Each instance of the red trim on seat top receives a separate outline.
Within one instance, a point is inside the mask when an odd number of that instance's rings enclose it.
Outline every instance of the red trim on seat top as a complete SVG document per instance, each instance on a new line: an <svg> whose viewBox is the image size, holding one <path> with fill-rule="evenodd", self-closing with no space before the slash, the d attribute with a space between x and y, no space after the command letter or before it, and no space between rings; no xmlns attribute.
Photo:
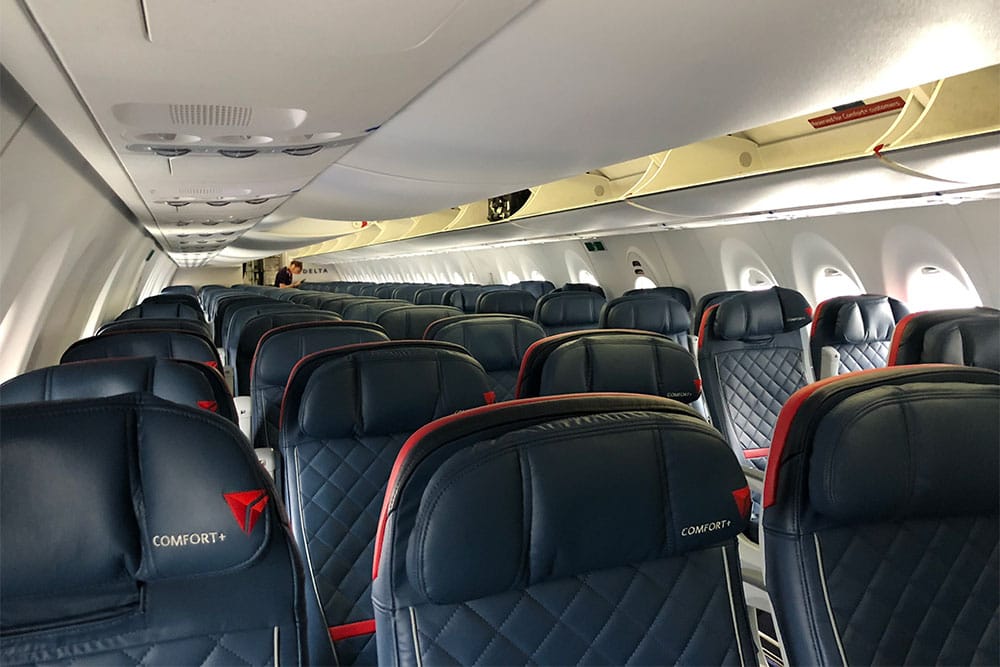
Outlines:
<svg viewBox="0 0 1000 667"><path fill-rule="evenodd" d="M698 334L699 340L698 344L700 348L704 339L706 325L710 314L719 307L719 303L712 305L703 312Z"/></svg>
<svg viewBox="0 0 1000 667"><path fill-rule="evenodd" d="M756 448L746 449L742 450L743 456L748 459L769 457L770 447L765 447L763 448Z"/></svg>
<svg viewBox="0 0 1000 667"><path fill-rule="evenodd" d="M522 358L515 386L515 399L522 399L522 385L527 364L534 352L536 347L544 343L546 343L558 338L565 337L569 334L573 334L577 332L565 332L544 337L531 344L526 350Z"/></svg>
<svg viewBox="0 0 1000 667"><path fill-rule="evenodd" d="M406 458L419 441L433 431L453 422L499 410L541 402L558 401L573 398L610 397L631 397L640 396L647 399L661 397L621 392L605 392L601 393L577 393L518 399L473 408L440 418L425 425L413 433L405 442L398 453L389 476L378 522L373 558L372 579L377 579L390 499Z"/></svg>
<svg viewBox="0 0 1000 667"><path fill-rule="evenodd" d="M329 634L332 640L336 642L354 637L373 634L376 629L375 619L366 620L334 626L328 628Z"/></svg>
<svg viewBox="0 0 1000 667"><path fill-rule="evenodd" d="M817 323L824 308L831 299L827 299L827 300L820 302L816 307L812 316L812 322L810 332L810 338L812 338L815 334L817 326Z"/></svg>
<svg viewBox="0 0 1000 667"><path fill-rule="evenodd" d="M890 349L887 362L887 366L895 366L897 362L898 352L904 331L914 317L926 311L922 311L905 315L896 325L890 345Z"/></svg>

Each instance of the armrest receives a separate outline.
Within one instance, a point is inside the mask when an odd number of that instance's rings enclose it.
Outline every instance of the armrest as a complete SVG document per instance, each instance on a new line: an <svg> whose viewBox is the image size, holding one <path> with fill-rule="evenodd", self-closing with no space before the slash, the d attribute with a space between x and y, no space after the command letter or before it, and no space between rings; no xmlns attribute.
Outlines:
<svg viewBox="0 0 1000 667"><path fill-rule="evenodd" d="M277 463L277 456L275 450L271 448L255 448L254 452L260 463L272 478L275 479L275 474Z"/></svg>
<svg viewBox="0 0 1000 667"><path fill-rule="evenodd" d="M835 348L828 346L821 347L820 372L820 379L833 376L838 374L840 366L840 361L841 355Z"/></svg>
<svg viewBox="0 0 1000 667"><path fill-rule="evenodd" d="M751 492L762 493L765 480L765 472L755 468L743 467L742 470L746 478L751 491Z"/></svg>
<svg viewBox="0 0 1000 667"><path fill-rule="evenodd" d="M250 396L234 396L234 402L237 412L240 430L244 433L251 442L253 442L253 435L251 431L252 419L252 400Z"/></svg>

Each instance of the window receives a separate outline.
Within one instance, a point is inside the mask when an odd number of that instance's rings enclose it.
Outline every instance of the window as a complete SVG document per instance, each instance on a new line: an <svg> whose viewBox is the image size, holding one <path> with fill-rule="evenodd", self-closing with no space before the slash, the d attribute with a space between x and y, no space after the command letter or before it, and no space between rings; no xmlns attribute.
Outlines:
<svg viewBox="0 0 1000 667"><path fill-rule="evenodd" d="M863 290L853 279L837 268L827 266L818 271L814 279L814 294L817 303L837 296L862 294Z"/></svg>
<svg viewBox="0 0 1000 667"><path fill-rule="evenodd" d="M760 270L752 267L746 267L740 273L740 289L752 291L763 290L775 286L774 280Z"/></svg>
<svg viewBox="0 0 1000 667"><path fill-rule="evenodd" d="M530 274L530 279L537 281L545 281L546 279L538 269L533 269Z"/></svg>
<svg viewBox="0 0 1000 667"><path fill-rule="evenodd" d="M507 271L505 275L505 282L507 285L511 285L520 281L520 278L516 274L511 271Z"/></svg>
<svg viewBox="0 0 1000 667"><path fill-rule="evenodd" d="M656 284L649 278L645 276L639 276L635 279L634 288L639 289L651 289L656 287Z"/></svg>
<svg viewBox="0 0 1000 667"><path fill-rule="evenodd" d="M952 273L937 266L927 265L915 269L908 275L906 288L908 304L912 311L932 310L948 308L968 308L982 305L981 301L976 293L970 289Z"/></svg>
<svg viewBox="0 0 1000 667"><path fill-rule="evenodd" d="M595 276L589 271L584 269L579 271L578 276L578 281L581 283L587 283L593 285L598 286L599 284Z"/></svg>
<svg viewBox="0 0 1000 667"><path fill-rule="evenodd" d="M464 284L465 281L459 272L451 272L451 284Z"/></svg>

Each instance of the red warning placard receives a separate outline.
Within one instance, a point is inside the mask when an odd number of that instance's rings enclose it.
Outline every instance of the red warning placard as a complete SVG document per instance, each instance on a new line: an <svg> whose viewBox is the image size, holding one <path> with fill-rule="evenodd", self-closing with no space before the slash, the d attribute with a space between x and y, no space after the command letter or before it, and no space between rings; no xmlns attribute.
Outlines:
<svg viewBox="0 0 1000 667"><path fill-rule="evenodd" d="M808 119L809 123L816 129L820 129L877 115L900 109L905 105L904 99L898 96L892 98L847 109L837 112Z"/></svg>

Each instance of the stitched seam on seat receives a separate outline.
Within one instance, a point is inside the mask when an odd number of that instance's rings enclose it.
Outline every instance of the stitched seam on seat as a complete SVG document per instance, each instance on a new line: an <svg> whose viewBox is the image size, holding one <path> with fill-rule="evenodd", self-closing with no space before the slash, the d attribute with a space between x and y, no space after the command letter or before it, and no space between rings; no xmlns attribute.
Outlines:
<svg viewBox="0 0 1000 667"><path fill-rule="evenodd" d="M830 623L831 632L833 633L840 656L845 666L850 664L847 660L840 635L832 609L829 596L826 575L824 569L820 544L818 534L813 532L814 543L817 560L818 572L823 596Z"/></svg>

